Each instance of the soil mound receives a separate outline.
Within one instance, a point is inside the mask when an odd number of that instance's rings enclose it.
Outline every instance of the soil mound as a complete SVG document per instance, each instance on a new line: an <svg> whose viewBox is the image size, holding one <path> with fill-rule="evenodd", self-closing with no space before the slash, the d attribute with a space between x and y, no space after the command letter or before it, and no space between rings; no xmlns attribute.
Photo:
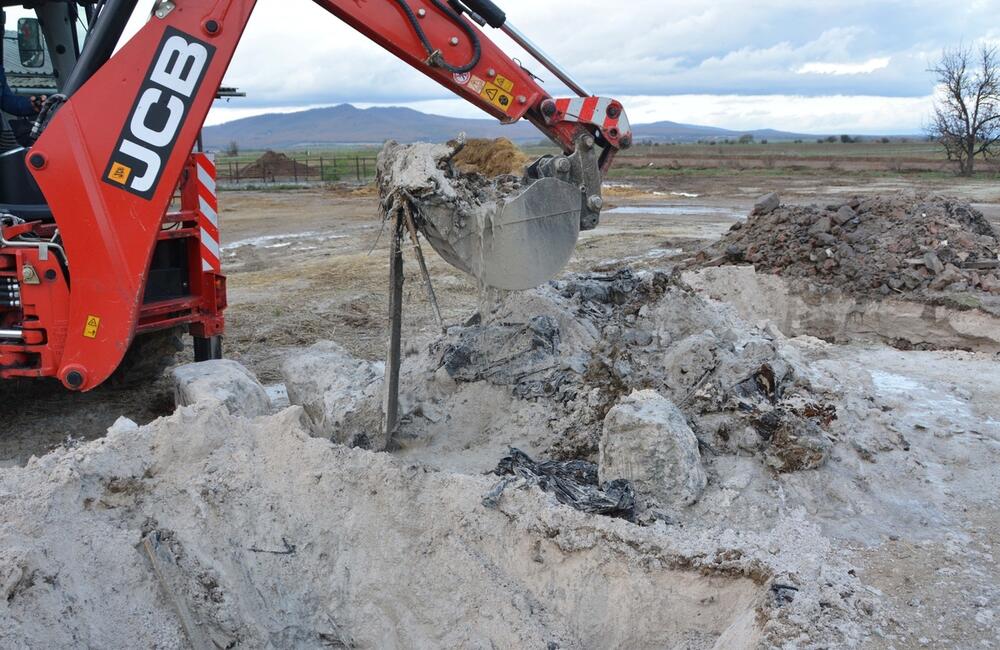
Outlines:
<svg viewBox="0 0 1000 650"><path fill-rule="evenodd" d="M576 275L530 292L509 295L477 324L453 329L430 345L422 357L405 362L402 401L408 413L403 426L403 444L427 463L448 467L453 444L463 471L484 471L502 454L504 440L547 458L596 460L603 426L610 409L635 391L654 389L678 405L702 444L716 451L754 454L762 465L784 473L821 466L830 450L824 429L829 414L794 363L783 355L774 337L739 319L729 308L703 299L676 278L660 272L636 273L626 269L616 273ZM484 465L474 465L462 447L490 450ZM482 431L482 437L471 441L461 438L468 429ZM474 422L496 422L496 434ZM460 423L442 414L459 414L470 421ZM795 430L793 438L781 436L783 430Z"/></svg>
<svg viewBox="0 0 1000 650"><path fill-rule="evenodd" d="M761 201L746 223L738 223L702 256L702 263L721 264L753 263L756 270L857 292L885 295L968 291L1000 293L1000 240L983 215L964 202L937 196L875 196L824 207L779 205L776 195Z"/></svg>
<svg viewBox="0 0 1000 650"><path fill-rule="evenodd" d="M468 139L464 146L452 160L457 170L462 174L476 173L489 177L493 177L501 175L523 175L524 169L531 161L514 143L505 138L492 139Z"/></svg>
<svg viewBox="0 0 1000 650"><path fill-rule="evenodd" d="M316 173L307 165L296 162L283 153L268 150L260 158L244 167L240 172L241 177L251 179L258 178L270 181L277 179L298 178L303 180L307 179L310 173Z"/></svg>
<svg viewBox="0 0 1000 650"><path fill-rule="evenodd" d="M230 416L216 405L203 403L142 428L123 420L103 440L75 449L63 449L23 468L0 472L0 631L1 647L318 648L654 647L666 637L690 648L751 648L761 635L754 627L757 608L773 609L765 583L781 567L766 550L771 540L739 541L731 535L671 534L565 508L539 490L509 489L492 510L479 503L494 479L433 472L375 454L308 437L298 425L299 409L251 421ZM780 529L804 545L815 544L817 529L791 521ZM716 549L735 542L746 552L725 555Z"/></svg>

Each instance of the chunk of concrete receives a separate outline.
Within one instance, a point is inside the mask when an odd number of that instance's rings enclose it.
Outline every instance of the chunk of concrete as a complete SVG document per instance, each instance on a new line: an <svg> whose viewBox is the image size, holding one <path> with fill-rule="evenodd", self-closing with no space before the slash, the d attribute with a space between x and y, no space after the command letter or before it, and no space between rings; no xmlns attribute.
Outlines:
<svg viewBox="0 0 1000 650"><path fill-rule="evenodd" d="M281 367L290 403L302 406L308 417L308 424L314 436L327 438L345 445L381 451L386 448L388 441L382 433L382 388L384 381L384 363L367 361L354 357L338 344L328 341L322 341L288 358Z"/></svg>
<svg viewBox="0 0 1000 650"><path fill-rule="evenodd" d="M769 214L778 208L780 204L780 198L778 194L773 192L759 197L755 203L751 215L765 215Z"/></svg>
<svg viewBox="0 0 1000 650"><path fill-rule="evenodd" d="M674 404L653 390L635 391L609 411L604 421L599 450L599 477L602 483L616 479L630 480L639 495L651 498L661 506L672 507L691 505L699 499L708 483L702 463L697 439L688 425L684 415Z"/></svg>
<svg viewBox="0 0 1000 650"><path fill-rule="evenodd" d="M179 406L189 406L205 400L218 400L232 415L250 418L266 415L271 412L271 401L254 374L238 362L231 360L213 360L204 362L179 366L172 371L175 391L175 403Z"/></svg>

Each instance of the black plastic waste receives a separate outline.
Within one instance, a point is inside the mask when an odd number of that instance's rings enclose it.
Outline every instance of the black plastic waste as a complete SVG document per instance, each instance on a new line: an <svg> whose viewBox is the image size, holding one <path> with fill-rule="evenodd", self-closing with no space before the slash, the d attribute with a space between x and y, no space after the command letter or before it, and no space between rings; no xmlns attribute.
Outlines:
<svg viewBox="0 0 1000 650"><path fill-rule="evenodd" d="M630 482L623 479L614 480L600 485L596 464L580 460L536 462L523 452L511 447L509 454L499 462L494 474L504 477L483 499L485 507L496 508L503 491L517 478L521 478L545 491L554 495L559 502L584 512L599 514L636 522L636 497Z"/></svg>

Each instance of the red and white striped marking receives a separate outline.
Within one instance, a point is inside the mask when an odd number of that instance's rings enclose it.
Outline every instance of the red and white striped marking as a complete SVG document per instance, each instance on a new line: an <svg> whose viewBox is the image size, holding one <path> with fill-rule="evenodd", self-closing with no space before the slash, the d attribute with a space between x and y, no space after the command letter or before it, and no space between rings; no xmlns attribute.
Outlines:
<svg viewBox="0 0 1000 650"><path fill-rule="evenodd" d="M201 252L204 272L212 272L221 273L221 256L216 179L216 168L212 154L196 153L192 154L195 164L196 176L195 180L198 198L198 218L200 229Z"/></svg>
<svg viewBox="0 0 1000 650"><path fill-rule="evenodd" d="M608 116L608 109L614 100L606 97L588 97L586 98L569 98L557 99L555 103L559 115L566 120L599 126L606 136L610 133L612 129L617 129L619 137L631 134L631 127L623 109L620 109L616 117Z"/></svg>

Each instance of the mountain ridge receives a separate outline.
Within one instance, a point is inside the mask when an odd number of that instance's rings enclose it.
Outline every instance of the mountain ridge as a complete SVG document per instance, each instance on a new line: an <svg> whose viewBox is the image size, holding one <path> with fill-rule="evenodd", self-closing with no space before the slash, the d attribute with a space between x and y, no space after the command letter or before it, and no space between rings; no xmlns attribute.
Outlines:
<svg viewBox="0 0 1000 650"><path fill-rule="evenodd" d="M544 139L543 134L526 121L505 125L491 119L456 118L424 113L405 107L376 107L361 109L348 103L335 106L310 109L289 113L272 113L239 119L205 128L203 134L205 146L210 149L224 149L234 142L244 149L290 149L337 145L379 144L390 139L406 142L419 141L446 141L463 132L469 137L497 138L506 137L518 143L534 143ZM735 139L748 134L758 139L787 140L811 138L817 136L764 129L738 131L721 128L661 121L653 123L633 125L634 141L677 142L693 142L703 139Z"/></svg>

